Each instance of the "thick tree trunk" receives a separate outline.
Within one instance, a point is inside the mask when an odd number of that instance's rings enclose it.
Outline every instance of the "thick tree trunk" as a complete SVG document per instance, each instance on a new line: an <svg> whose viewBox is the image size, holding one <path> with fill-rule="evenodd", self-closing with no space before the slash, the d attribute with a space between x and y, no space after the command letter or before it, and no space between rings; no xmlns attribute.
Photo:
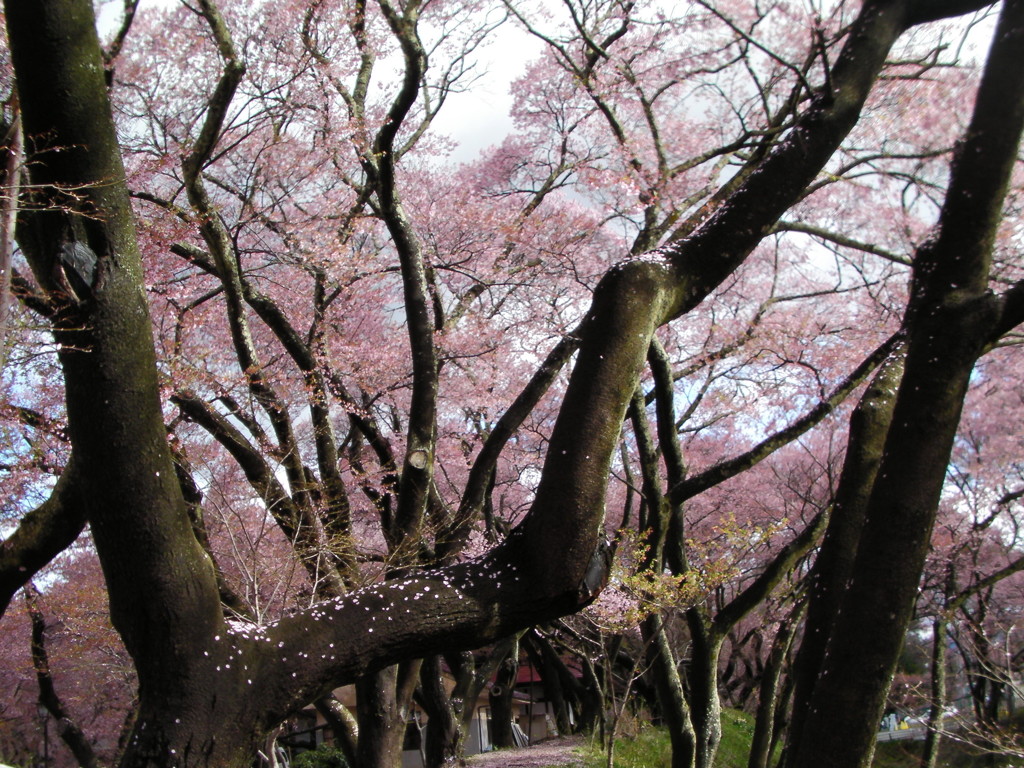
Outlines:
<svg viewBox="0 0 1024 768"><path fill-rule="evenodd" d="M91 3L87 0L6 1L6 22L26 133L46 161L31 164L33 188L42 194L19 228L19 239L39 282L59 310L55 330L64 372L69 434L83 480L79 491L109 587L112 619L134 660L139 676L140 714L122 760L123 767L203 766L246 767L280 719L336 687L404 659L483 644L574 611L591 601L604 585L608 561L601 545L608 467L655 328L693 308L738 267L782 214L800 197L853 126L893 42L909 24L970 3L910 0L867 0L832 70L827 92L816 94L784 140L689 237L650 257L622 263L602 278L580 332L580 346L531 510L507 540L481 561L417 574L318 604L269 626L229 628L223 620L214 570L193 533L168 447L142 272L106 88ZM891 455L909 458L922 449L919 462L894 466L901 480L942 460L933 424L949 422L950 412L911 408L904 412L915 438L891 442ZM403 482L415 503L401 522L414 536L431 464L430 424L410 438ZM87 248L98 262L85 294L75 299L61 293L59 257L74 243ZM964 354L950 373L943 348L935 348L943 362L932 368L924 351L914 378L928 394L950 385L953 400L962 395ZM882 647L864 654L856 674L878 682L880 658L894 656L888 635ZM918 542L920 522L916 514L896 516L896 537ZM850 610L866 626L864 607L876 608L877 583L867 581L862 602ZM944 307L965 322L936 322L931 333L968 331L968 314ZM835 739L827 718L813 727L850 750L866 751L860 739ZM856 706L842 714L874 727L872 707ZM1010 125L1015 101L1004 94L998 113ZM809 751L801 765L842 767ZM710 721L700 730L703 743L715 742ZM903 556L881 549L886 569ZM901 491L894 476L882 495ZM388 130L400 130L401 114Z"/></svg>
<svg viewBox="0 0 1024 768"><path fill-rule="evenodd" d="M851 416L847 450L830 520L815 562L809 574L808 607L804 631L794 666L794 700L807 701L819 679L826 647L831 634L839 599L850 577L866 514L868 498L881 461L895 402L895 393L903 374L905 347L900 346L882 366L862 396ZM789 745L800 741L807 710L802 706L793 707L783 765L787 765L792 753Z"/></svg>
<svg viewBox="0 0 1024 768"><path fill-rule="evenodd" d="M75 456L76 489L101 557L109 592L112 619L134 660L139 677L139 725L123 756L125 765L207 760L225 765L247 762L262 743L263 727L241 668L226 669L234 649L213 641L224 629L214 571L194 536L175 473L163 423L155 357L133 221L109 105L91 3L65 2L8 3L6 18L27 136L44 161L30 164L37 211L22 217L18 238L40 284L50 294L58 315L55 329L66 386L68 429ZM59 259L73 241L95 255L96 263L81 297L69 297L55 276L66 268Z"/></svg>

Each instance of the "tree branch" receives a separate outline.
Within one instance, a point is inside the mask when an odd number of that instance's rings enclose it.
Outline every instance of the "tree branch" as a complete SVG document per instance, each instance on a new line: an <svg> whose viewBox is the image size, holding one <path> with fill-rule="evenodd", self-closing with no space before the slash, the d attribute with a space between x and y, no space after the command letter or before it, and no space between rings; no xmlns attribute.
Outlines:
<svg viewBox="0 0 1024 768"><path fill-rule="evenodd" d="M31 579L57 555L69 547L83 530L86 522L85 505L81 503L82 486L78 482L76 462L73 454L46 501L23 517L14 532L0 543L0 616L4 613L17 590L29 583Z"/></svg>
<svg viewBox="0 0 1024 768"><path fill-rule="evenodd" d="M912 25L916 25L967 14L981 10L994 5L993 0L915 0L910 5L908 22Z"/></svg>
<svg viewBox="0 0 1024 768"><path fill-rule="evenodd" d="M55 689L46 646L46 623L38 604L39 593L31 583L25 588L25 600L32 627L31 654L39 689L39 701L56 721L58 734L70 749L81 768L98 768L99 764L91 743L76 723L71 719Z"/></svg>
<svg viewBox="0 0 1024 768"><path fill-rule="evenodd" d="M738 595L714 615L712 622L714 630L719 636L723 636L754 608L763 602L784 577L815 544L824 530L829 520L829 511L822 511L764 567L760 575Z"/></svg>
<svg viewBox="0 0 1024 768"><path fill-rule="evenodd" d="M869 356L821 402L801 417L742 454L719 463L697 475L687 478L672 488L668 494L673 503L681 503L759 463L779 448L801 436L833 412L838 405L890 356L900 340L899 335L893 335Z"/></svg>
<svg viewBox="0 0 1024 768"><path fill-rule="evenodd" d="M772 230L772 232L795 232L809 235L813 237L833 243L840 246L854 249L879 256L894 263L910 266L911 260L904 256L897 254L873 244L860 241L830 230L801 222L781 221Z"/></svg>

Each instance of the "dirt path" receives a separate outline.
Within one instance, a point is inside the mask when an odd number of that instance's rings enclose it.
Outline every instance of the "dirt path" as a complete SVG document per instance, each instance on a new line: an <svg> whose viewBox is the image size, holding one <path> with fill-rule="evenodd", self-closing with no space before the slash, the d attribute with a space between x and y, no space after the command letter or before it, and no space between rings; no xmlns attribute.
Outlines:
<svg viewBox="0 0 1024 768"><path fill-rule="evenodd" d="M467 761L469 768L543 768L547 766L573 766L577 768L583 764L575 749L584 743L580 737L569 738L554 738L526 748L511 750L499 750L470 757Z"/></svg>

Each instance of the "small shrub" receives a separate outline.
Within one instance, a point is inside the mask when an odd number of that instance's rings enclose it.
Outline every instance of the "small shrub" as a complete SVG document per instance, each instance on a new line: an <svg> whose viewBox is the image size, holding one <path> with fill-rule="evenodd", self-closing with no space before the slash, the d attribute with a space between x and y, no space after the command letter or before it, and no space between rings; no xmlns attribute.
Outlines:
<svg viewBox="0 0 1024 768"><path fill-rule="evenodd" d="M304 752L295 757L291 764L292 768L349 768L343 753L337 748L322 743L316 750Z"/></svg>

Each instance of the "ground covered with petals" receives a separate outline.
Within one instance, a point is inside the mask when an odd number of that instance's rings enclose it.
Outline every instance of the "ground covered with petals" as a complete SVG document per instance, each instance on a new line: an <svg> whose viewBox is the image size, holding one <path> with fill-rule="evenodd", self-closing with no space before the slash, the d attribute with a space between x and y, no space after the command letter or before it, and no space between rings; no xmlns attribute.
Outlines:
<svg viewBox="0 0 1024 768"><path fill-rule="evenodd" d="M526 748L498 750L492 752L476 755L468 759L468 765L472 768L546 768L550 766L582 766L583 760L577 749L584 744L584 739L576 737L550 739Z"/></svg>

